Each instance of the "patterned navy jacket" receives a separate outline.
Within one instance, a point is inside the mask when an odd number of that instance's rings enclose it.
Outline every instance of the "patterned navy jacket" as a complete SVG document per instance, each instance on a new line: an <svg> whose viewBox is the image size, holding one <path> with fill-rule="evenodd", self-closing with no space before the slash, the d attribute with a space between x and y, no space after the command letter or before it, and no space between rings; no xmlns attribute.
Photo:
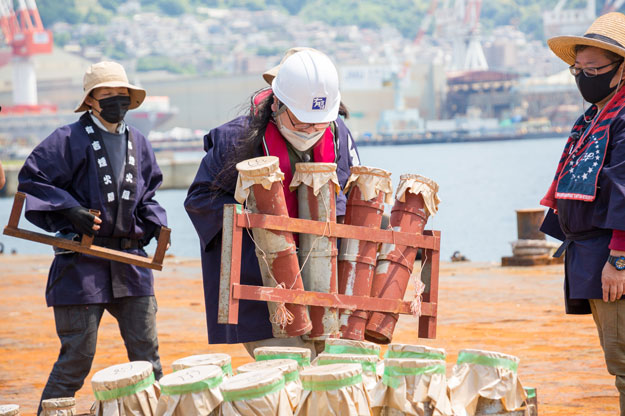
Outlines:
<svg viewBox="0 0 625 416"><path fill-rule="evenodd" d="M160 225L167 225L165 210L154 200L155 192L162 182L162 175L149 142L139 131L132 127L128 127L126 163L122 185L119 190L98 129L86 112L78 122L58 128L32 151L20 172L18 190L27 194L25 216L30 222L47 231L69 233L76 232L69 221L56 211L78 206L101 211L102 225L97 235L103 237L115 237L142 240L146 245ZM47 306L104 303L111 302L120 297L154 295L152 270L77 253L56 255L49 271L46 293ZM142 249L125 250L138 255L147 256Z"/></svg>

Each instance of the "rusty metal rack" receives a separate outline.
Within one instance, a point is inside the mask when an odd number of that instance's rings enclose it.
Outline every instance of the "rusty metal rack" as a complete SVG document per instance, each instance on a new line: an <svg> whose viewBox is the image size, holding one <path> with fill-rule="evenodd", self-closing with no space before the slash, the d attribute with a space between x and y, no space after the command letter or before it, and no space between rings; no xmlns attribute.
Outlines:
<svg viewBox="0 0 625 416"><path fill-rule="evenodd" d="M220 324L238 324L239 300L256 300L338 308L352 310L363 310L407 314L411 314L410 302L399 300L316 292L240 284L242 233L244 228L257 228L362 240L380 243L388 243L415 247L423 249L421 278L425 288L419 321L418 336L422 338L435 338L436 334L440 246L440 231L426 231L422 235L334 223L328 224L324 222L260 214L244 213L242 205L228 204L224 206L218 318Z"/></svg>
<svg viewBox="0 0 625 416"><path fill-rule="evenodd" d="M166 227L162 227L159 236L155 253L152 259L100 246L92 245L93 240L92 236L83 235L80 241L75 241L48 235L18 228L19 222L25 199L25 194L19 191L15 196L8 224L4 229L3 234L27 240L45 244L106 259L148 268L156 270L162 270L162 264L169 239L171 230ZM97 211L91 211L97 215Z"/></svg>

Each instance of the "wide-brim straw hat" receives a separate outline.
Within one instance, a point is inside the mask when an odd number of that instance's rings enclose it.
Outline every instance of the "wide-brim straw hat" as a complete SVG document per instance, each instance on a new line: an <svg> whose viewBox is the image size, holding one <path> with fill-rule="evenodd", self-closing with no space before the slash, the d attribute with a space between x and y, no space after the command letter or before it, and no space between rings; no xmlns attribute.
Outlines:
<svg viewBox="0 0 625 416"><path fill-rule="evenodd" d="M125 70L121 65L115 62L103 61L90 66L85 73L83 80L83 86L84 94L80 103L74 112L82 112L91 109L85 102L86 97L96 88L105 87L124 87L128 88L130 99L130 104L129 109L134 109L140 106L146 96L145 90L129 83Z"/></svg>
<svg viewBox="0 0 625 416"><path fill-rule="evenodd" d="M590 46L610 51L625 58L625 14L615 12L611 12L597 18L583 36L559 36L551 38L547 42L551 50L560 58L569 65L574 65L576 57L575 46L580 45Z"/></svg>
<svg viewBox="0 0 625 416"><path fill-rule="evenodd" d="M270 85L272 85L272 81L277 75L281 66L287 58L298 52L309 50L307 51L311 51L320 52L314 48L306 47L294 47L287 50L287 51L279 64L270 69L263 73L263 79Z"/></svg>

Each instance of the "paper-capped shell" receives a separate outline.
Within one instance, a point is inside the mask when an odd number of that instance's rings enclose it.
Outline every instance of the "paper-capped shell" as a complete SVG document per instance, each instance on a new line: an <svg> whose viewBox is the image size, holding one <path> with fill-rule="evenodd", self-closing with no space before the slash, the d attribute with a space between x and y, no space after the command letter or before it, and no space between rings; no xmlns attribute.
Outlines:
<svg viewBox="0 0 625 416"><path fill-rule="evenodd" d="M438 194L439 187L437 183L431 179L417 174L404 174L400 176L400 182L398 186L395 198L401 202L405 202L405 195L407 191L416 195L421 194L425 203L426 208L430 215L435 215L438 210L438 205L440 201Z"/></svg>
<svg viewBox="0 0 625 416"><path fill-rule="evenodd" d="M344 189L346 195L353 186L357 186L365 199L368 201L376 198L379 192L384 192L385 196L384 201L389 204L392 202L392 191L391 172L379 168L363 166L351 166L351 174Z"/></svg>
<svg viewBox="0 0 625 416"><path fill-rule="evenodd" d="M91 380L92 386L94 391L105 391L117 389L136 384L141 381L149 377L153 371L153 367L151 363L146 361L135 361L127 363L119 364L106 368L95 373Z"/></svg>
<svg viewBox="0 0 625 416"><path fill-rule="evenodd" d="M289 187L292 190L296 189L301 183L312 188L315 196L317 196L320 189L329 182L334 183L334 189L337 194L340 192L340 186L336 172L337 165L334 163L296 163L294 175Z"/></svg>
<svg viewBox="0 0 625 416"><path fill-rule="evenodd" d="M269 190L274 183L283 180L284 176L279 167L279 159L274 156L264 156L246 160L236 164L236 168L239 172L234 196L237 201L242 204L246 201L249 194L249 188L257 184L261 184L265 189Z"/></svg>

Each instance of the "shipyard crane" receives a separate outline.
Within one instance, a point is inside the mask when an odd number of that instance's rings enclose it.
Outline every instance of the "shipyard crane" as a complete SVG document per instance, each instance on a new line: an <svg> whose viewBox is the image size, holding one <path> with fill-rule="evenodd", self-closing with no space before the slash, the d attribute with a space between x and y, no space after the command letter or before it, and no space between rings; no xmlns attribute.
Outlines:
<svg viewBox="0 0 625 416"><path fill-rule="evenodd" d="M479 22L481 7L481 0L469 0L466 5L464 21L464 25L468 32L468 45L464 60L463 69L468 70L487 70L488 66L481 44L479 37Z"/></svg>
<svg viewBox="0 0 625 416"><path fill-rule="evenodd" d="M434 18L434 14L438 6L438 0L431 0L430 5L427 12L422 21L418 32L413 41L414 46L419 45L423 37L430 27Z"/></svg>
<svg viewBox="0 0 625 416"><path fill-rule="evenodd" d="M14 0L0 0L0 28L4 42L10 49L8 54L13 68L13 107L3 109L18 113L37 113L50 107L38 105L35 67L33 59L33 55L52 53L53 37L51 31L45 29L42 23L35 0L17 0L17 9L14 8ZM4 62L0 58L0 65L6 64L8 60Z"/></svg>
<svg viewBox="0 0 625 416"><path fill-rule="evenodd" d="M439 8L436 13L436 24L438 35L452 41L453 51L451 69L464 71L469 70L487 70L488 66L479 38L479 22L482 0L446 0L442 8Z"/></svg>

